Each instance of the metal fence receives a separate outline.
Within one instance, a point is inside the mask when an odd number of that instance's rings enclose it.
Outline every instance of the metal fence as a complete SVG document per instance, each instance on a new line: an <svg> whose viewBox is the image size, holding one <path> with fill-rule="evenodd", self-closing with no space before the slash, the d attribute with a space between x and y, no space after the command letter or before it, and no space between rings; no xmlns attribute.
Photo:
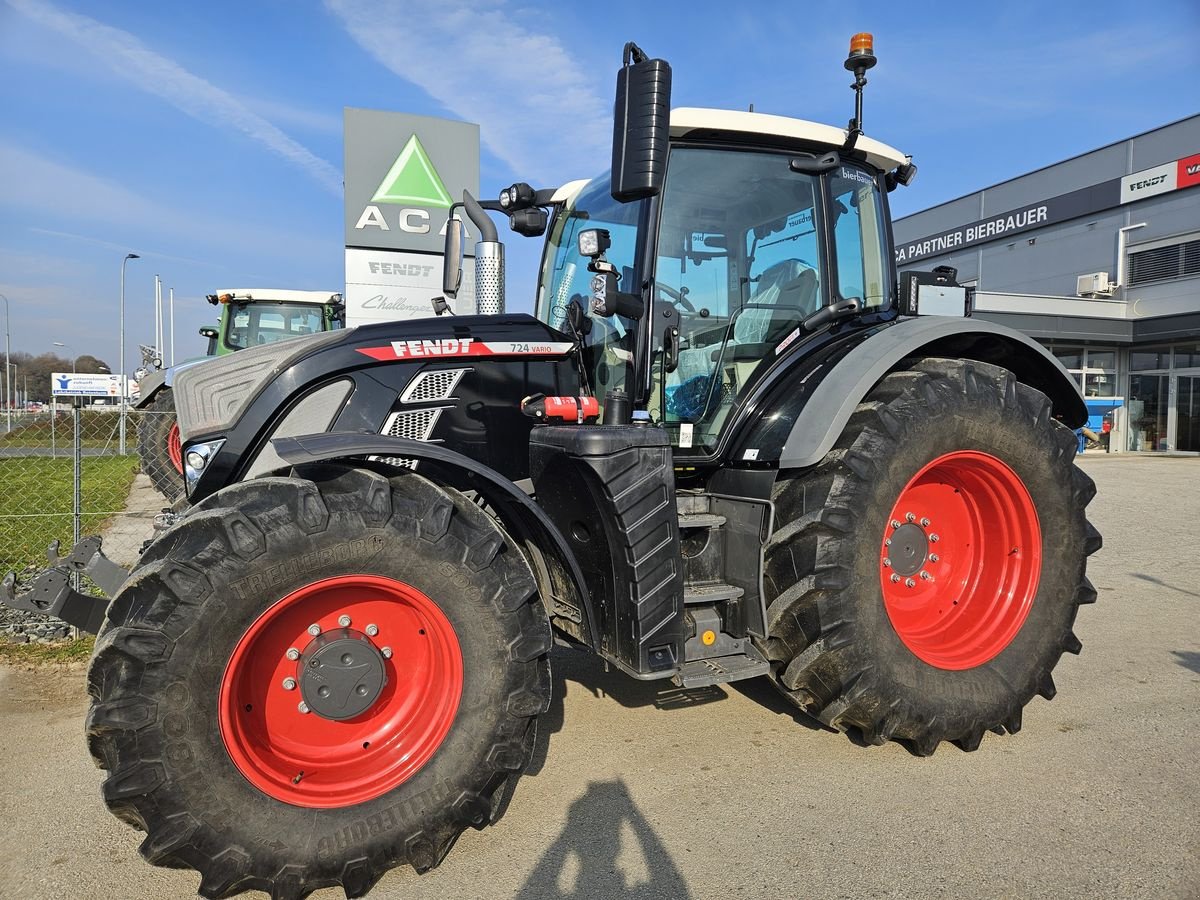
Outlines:
<svg viewBox="0 0 1200 900"><path fill-rule="evenodd" d="M59 406L55 410L13 413L11 430L7 430L7 417L0 419L0 577L15 571L19 588L48 566L47 549L53 540L60 543L63 556L83 537L101 536L105 554L120 565L130 567L153 532L153 519L170 503L142 471L138 451L138 434L161 434L165 421L153 419L167 414L130 411L126 416L124 454L121 439L121 415L116 406ZM0 630L22 639L38 640L65 636L65 627L58 621L0 609Z"/></svg>

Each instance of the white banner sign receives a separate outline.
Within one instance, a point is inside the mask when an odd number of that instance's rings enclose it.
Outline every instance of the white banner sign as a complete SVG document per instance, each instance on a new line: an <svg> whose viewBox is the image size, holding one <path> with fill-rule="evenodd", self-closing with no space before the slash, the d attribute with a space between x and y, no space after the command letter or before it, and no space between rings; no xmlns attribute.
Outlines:
<svg viewBox="0 0 1200 900"><path fill-rule="evenodd" d="M375 322L401 320L434 316L432 299L442 295L442 256L433 254L373 249L346 249L346 323L348 327ZM462 283L456 300L451 303L451 310L456 313L474 312L474 258L464 258Z"/></svg>
<svg viewBox="0 0 1200 900"><path fill-rule="evenodd" d="M118 397L120 390L120 376L108 374L90 374L60 373L54 372L52 376L52 393L56 396L103 396Z"/></svg>

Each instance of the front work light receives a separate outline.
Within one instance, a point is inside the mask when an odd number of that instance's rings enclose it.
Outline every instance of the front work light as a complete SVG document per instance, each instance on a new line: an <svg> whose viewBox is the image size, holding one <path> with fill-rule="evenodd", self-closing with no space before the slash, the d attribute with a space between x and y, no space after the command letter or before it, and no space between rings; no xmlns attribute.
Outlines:
<svg viewBox="0 0 1200 900"><path fill-rule="evenodd" d="M529 208L535 201L535 191L528 183L515 183L500 193L499 202L502 208L507 211L512 211Z"/></svg>
<svg viewBox="0 0 1200 900"><path fill-rule="evenodd" d="M589 229L580 232L578 238L578 247L580 255L593 259L600 257L611 245L610 233L605 229Z"/></svg>

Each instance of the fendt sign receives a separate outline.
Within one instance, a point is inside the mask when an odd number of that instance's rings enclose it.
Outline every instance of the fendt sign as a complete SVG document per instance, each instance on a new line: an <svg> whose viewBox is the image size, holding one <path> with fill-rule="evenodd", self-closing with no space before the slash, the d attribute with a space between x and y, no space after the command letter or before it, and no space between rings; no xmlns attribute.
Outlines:
<svg viewBox="0 0 1200 900"><path fill-rule="evenodd" d="M450 209L466 189L479 196L479 128L475 124L390 112L348 108L344 111L345 179L346 312L348 325L432 315L430 299L440 293L443 243ZM455 309L469 310L474 304L472 284L464 284ZM469 228L464 248L469 256L474 248Z"/></svg>

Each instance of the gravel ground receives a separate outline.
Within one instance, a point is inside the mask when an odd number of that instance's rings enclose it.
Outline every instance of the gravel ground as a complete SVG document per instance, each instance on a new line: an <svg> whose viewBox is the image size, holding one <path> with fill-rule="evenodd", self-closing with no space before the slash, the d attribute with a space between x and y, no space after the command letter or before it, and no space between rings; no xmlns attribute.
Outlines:
<svg viewBox="0 0 1200 900"><path fill-rule="evenodd" d="M792 713L763 682L682 694L628 681L579 653L556 654L556 703L547 717L540 770L523 780L500 825L464 835L441 868L421 878L404 869L384 877L372 898L658 898L903 897L1200 898L1200 772L1194 744L1200 728L1200 579L1194 535L1200 516L1200 460L1088 455L1082 463L1101 487L1090 511L1106 542L1089 568L1100 602L1082 610L1076 630L1085 647L1081 657L1066 657L1054 675L1060 692L1054 701L1033 700L1019 736L986 737L980 750L968 755L946 744L931 759L914 758L897 745L863 748ZM82 673L0 671L0 750L9 772L0 801L0 898L158 898L191 896L198 881L194 873L150 868L135 853L141 837L106 813L81 733L85 706Z"/></svg>

